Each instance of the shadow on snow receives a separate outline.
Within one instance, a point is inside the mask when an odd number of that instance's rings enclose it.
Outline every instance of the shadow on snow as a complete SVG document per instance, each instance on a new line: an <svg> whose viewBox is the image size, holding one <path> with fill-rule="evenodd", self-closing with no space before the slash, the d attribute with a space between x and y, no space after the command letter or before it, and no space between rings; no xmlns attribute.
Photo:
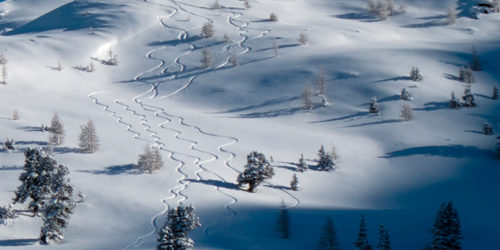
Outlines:
<svg viewBox="0 0 500 250"><path fill-rule="evenodd" d="M420 155L429 156L437 156L454 158L477 157L493 157L494 155L493 151L483 150L473 146L453 145L446 146L426 146L409 148L395 151L388 153L380 158L388 158L403 157Z"/></svg>

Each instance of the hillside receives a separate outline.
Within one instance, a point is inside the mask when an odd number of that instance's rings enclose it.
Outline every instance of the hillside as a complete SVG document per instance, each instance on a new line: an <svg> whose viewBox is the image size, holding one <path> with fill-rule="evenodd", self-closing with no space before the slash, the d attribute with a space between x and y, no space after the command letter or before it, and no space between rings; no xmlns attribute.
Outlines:
<svg viewBox="0 0 500 250"><path fill-rule="evenodd" d="M461 222L463 249L496 249L500 220L496 213L500 209L498 180L500 176L498 153L495 148L499 131L500 101L491 99L493 87L500 87L500 14L474 14L476 1L468 0L395 1L405 6L405 11L382 20L369 11L365 0L249 1L251 8L245 8L245 0L218 0L219 8L214 8L215 1L175 0L86 0L74 1L0 0L0 50L8 60L6 84L0 84L0 141L15 139L17 150L0 150L0 206L7 206L12 200L24 162L23 152L30 147L47 147L48 133L40 131L40 125L50 125L52 114L59 114L65 129L65 142L54 149L54 158L69 168L71 181L76 191L85 195L85 202L77 204L61 243L48 247L60 249L153 249L156 245L157 233L165 221L168 209L181 204L194 204L202 226L190 233L197 249L312 249L317 246L321 229L328 216L333 220L342 249L353 249L358 232L360 214L365 215L370 245L377 246L379 223L388 227L393 249L422 249L431 243L434 219L441 203L453 200ZM10 226L0 226L0 246L14 249L43 249L39 242L41 218L21 216ZM264 153L274 168L275 176L260 185L253 194L237 186L237 177L244 169L247 154L255 150ZM165 166L152 174L140 173L134 166L147 145L160 149ZM79 127L93 119L100 142L100 150L92 154L81 153L78 147ZM335 172L313 170L321 144L338 155ZM291 236L284 240L273 230L282 200L290 212ZM473 60L473 49L477 53L483 70L473 72L476 83L466 84L459 79L459 69ZM460 99L469 85L478 106L449 109L451 91ZM323 73L329 106L323 107L314 83ZM304 111L303 92L308 84L313 90L313 111ZM412 109L413 119L405 122L399 115L405 102ZM311 169L302 173L295 170L302 153ZM378 115L367 112L373 96L377 98L380 110ZM418 67L424 80L414 82L410 77L411 67ZM207 23L213 24L215 35L203 38L202 29ZM289 188L293 173L299 177L299 191ZM493 135L484 135L481 128L485 122L493 126ZM411 101L399 100L403 87L411 93ZM210 67L202 67L203 52L211 55ZM118 65L108 64L110 50L117 55ZM450 24L447 12L451 7L456 13L456 21ZM307 35L308 42L302 45L298 40L301 33ZM278 21L269 21L270 13L276 13ZM16 109L21 119L11 119ZM17 204L15 209L23 209L26 205ZM90 64L96 69L87 71Z"/></svg>

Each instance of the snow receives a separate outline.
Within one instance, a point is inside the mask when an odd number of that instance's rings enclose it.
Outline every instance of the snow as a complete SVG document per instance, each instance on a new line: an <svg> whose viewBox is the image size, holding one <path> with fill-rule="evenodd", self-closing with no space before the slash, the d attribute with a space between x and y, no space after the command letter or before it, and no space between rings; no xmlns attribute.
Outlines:
<svg viewBox="0 0 500 250"><path fill-rule="evenodd" d="M243 0L219 0L220 9L211 9L212 1L176 0L110 0L74 1L0 0L0 30L7 31L0 37L0 49L8 60L7 85L0 85L0 139L15 139L18 148L15 152L0 151L0 206L7 206L12 200L24 160L23 151L28 147L45 147L49 133L39 131L40 124L49 125L53 114L58 113L66 132L65 143L55 149L55 159L70 168L71 184L85 195L86 201L75 208L62 242L54 247L60 249L152 249L156 244L157 233L165 221L168 208L181 203L194 204L202 226L190 233L198 249L310 249L315 247L326 218L330 216L336 228L341 248L352 248L357 235L360 213L366 217L369 242L376 246L379 223L388 229L394 249L421 249L431 241L430 231L441 202L453 200L462 223L463 249L495 249L500 220L494 213L500 209L498 181L500 173L495 147L499 130L499 101L489 98L500 80L499 14L479 15L477 20L470 15L471 0L445 1L395 1L406 5L407 12L381 21L367 14L366 2L361 0L250 1L250 10L244 10ZM0 247L38 250L41 218L19 217L11 226L0 227ZM254 194L237 188L237 175L244 170L247 154L255 150L273 158L275 176L260 185ZM452 90L460 99L466 85L456 80L460 67L470 61L473 46L483 62L483 71L474 72L476 81L471 88L478 107L449 110L448 103ZM322 69L326 74L328 107L320 107L320 96L314 96L315 109L310 113L303 110L301 95L306 83L312 83ZM301 173L295 171L301 152L309 165L316 165L317 152L322 144L329 151L334 145L339 158L334 172L308 171ZM133 167L147 144L160 147L165 165L153 174L140 173ZM82 154L77 151L80 129L89 119L93 120L101 147L95 154ZM281 239L274 229L282 199L290 211L291 227L290 239ZM411 92L414 119L403 123L399 116L402 105L399 97L402 87ZM200 58L205 47L213 54L213 68L201 69ZM213 22L216 36L204 39L200 36L202 25ZM368 106L373 95L378 99L380 115L368 114ZM450 6L457 6L457 22L447 24L446 12ZM423 81L412 82L408 77L412 67L419 67ZM105 65L110 48L118 57L118 66ZM485 121L493 125L494 135L482 135L481 128ZM299 180L299 191L288 190L294 172ZM297 41L303 31L310 41L303 46ZM232 67L227 60L236 53L239 66ZM279 22L266 21L272 11L278 15ZM96 72L82 71L92 60ZM20 120L11 120L13 110L19 110ZM229 44L222 41L225 33L230 39ZM54 70L59 61L63 71ZM280 47L276 56L273 45Z"/></svg>

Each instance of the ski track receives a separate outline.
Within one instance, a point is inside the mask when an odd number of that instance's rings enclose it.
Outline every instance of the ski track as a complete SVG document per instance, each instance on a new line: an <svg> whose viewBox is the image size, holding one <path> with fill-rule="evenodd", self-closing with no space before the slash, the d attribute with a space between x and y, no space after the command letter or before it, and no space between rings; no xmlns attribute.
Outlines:
<svg viewBox="0 0 500 250"><path fill-rule="evenodd" d="M213 175L223 182L228 182L225 178L205 167L204 164L218 160L222 158L215 153L198 149L199 142L182 137L182 131L166 127L174 119L178 120L181 126L194 129L199 133L207 136L226 139L230 142L217 146L217 152L229 155L224 161L225 167L236 174L241 173L229 163L236 157L235 153L227 150L226 148L238 142L238 138L206 132L196 125L185 122L185 118L181 116L170 114L163 108L145 104L143 98L152 99L158 96L160 85L176 79L179 75L183 73L186 67L181 61L182 58L192 53L196 47L192 42L186 42L189 46L188 51L174 58L173 63L168 65L164 59L153 55L158 52L170 48L166 46L149 51L145 58L159 62L156 66L135 76L134 80L151 85L151 89L133 98L133 101L145 111L152 112L155 117L165 120L156 126L175 132L174 138L190 143L189 150L210 156L210 159L203 160L198 156L180 153L168 149L157 132L153 130L145 114L136 111L119 99L114 100L115 104L122 106L124 110L129 112L140 119L140 123L153 139L158 149L167 152L171 160L179 163L175 170L182 176L177 180L177 185L168 190L169 196L164 198L160 201L166 206L163 210L151 218L151 231L139 237L124 249L136 248L142 245L147 239L158 231L158 222L160 217L168 212L170 207L167 201L178 198L178 205L190 198L181 192L186 190L190 182L186 180L189 175L182 170L187 163L175 156L180 155L194 159L193 164L197 169L194 174L197 180L202 180L200 173L204 171ZM238 35L242 39L228 44L221 49L227 54L232 46L237 46L243 49L238 55L243 55L250 52L252 48L246 45L248 41L261 38L267 35L272 30L264 29L251 29L263 31L251 40L248 35L250 22L237 21L244 13L234 11L243 9L223 7L223 11L230 9L227 22L239 30ZM167 16L158 18L159 23L166 28L180 30L180 34L176 37L180 40L188 40L188 30L168 25L164 20L174 16L181 10L191 15L205 19L212 24L214 20L183 8L176 0L170 0L177 8L156 3L152 3L172 10ZM97 92L89 95L96 105L103 106L105 111L110 113L120 123L126 125L126 130L134 134L133 138L148 142L148 139L141 138L142 134L132 129L132 125L123 121L123 117L118 116L116 112L110 110L110 106L99 101L95 96L104 92ZM169 68L174 65L178 68L169 76L156 84L140 80L144 75L160 70L160 75L167 75ZM237 198L223 191L219 186L214 189L231 200L223 207L230 212L231 216L237 216L237 212L230 206L238 202ZM198 75L190 77L182 87L163 97L161 99L173 96L188 88ZM286 190L280 190L296 201L292 207L300 206L300 200ZM218 69L228 65L229 55L223 63L214 68ZM206 237L209 237L208 229L221 222L216 222L206 227L205 232ZM182 3L184 5L197 8L208 9L208 8Z"/></svg>

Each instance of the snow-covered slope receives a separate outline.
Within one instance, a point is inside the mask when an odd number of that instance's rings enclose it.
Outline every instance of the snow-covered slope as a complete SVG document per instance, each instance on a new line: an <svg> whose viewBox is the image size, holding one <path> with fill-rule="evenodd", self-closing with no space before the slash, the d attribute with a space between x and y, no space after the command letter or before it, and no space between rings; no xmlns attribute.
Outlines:
<svg viewBox="0 0 500 250"><path fill-rule="evenodd" d="M472 18L470 10L475 1L395 1L406 5L406 12L381 21L367 12L367 2L360 0L301 0L249 1L251 8L247 10L240 0L219 0L220 8L213 9L214 1L176 0L115 0L63 1L7 0L0 3L1 19L0 49L8 60L8 85L0 85L0 138L14 138L19 150L0 152L0 206L10 204L23 166L25 147L46 147L48 134L37 129L42 124L49 125L52 113L58 113L66 130L66 142L55 150L55 159L69 168L73 185L86 196L86 202L76 207L62 243L53 247L64 249L152 249L156 244L157 231L165 221L167 209L181 203L194 204L203 226L190 233L198 249L311 249L316 247L321 228L329 215L334 221L342 249L351 249L357 236L360 213L366 216L370 243L376 245L378 225L383 223L389 230L394 249L421 249L430 243L432 227L437 210L442 202L453 200L461 219L464 249L495 249L500 220L494 213L500 209L498 180L500 173L495 147L499 124L500 101L490 99L493 86L499 87L500 73L500 14L490 14ZM239 189L236 179L246 163L246 154L256 149L274 160L275 176L252 193ZM21 217L10 227L0 227L0 247L37 250L41 219ZM453 110L448 108L451 90L461 97L466 84L458 80L459 67L469 63L473 47L478 51L484 69L475 73L476 82L471 85L478 107ZM322 144L329 150L334 146L339 157L335 172L308 171L298 174L295 164L302 152L310 165L315 165L316 153ZM321 108L319 96L314 96L315 110L311 113L304 111L301 95L305 85L313 82L322 70L325 74L329 106ZM138 173L133 167L146 145L160 147L166 165L152 175ZM95 123L102 148L96 154L82 154L77 151L80 128L90 117ZM281 200L291 213L291 238L283 240L273 231ZM398 94L406 87L412 95L413 120L404 122L399 116L402 105ZM378 97L381 113L378 117L367 112L372 96ZM212 54L213 67L199 67L203 49ZM200 34L205 23L212 23L216 32L213 37L203 38ZM409 79L410 68L418 66L424 79L417 83ZM446 13L449 7L457 8L458 18L454 24L448 24ZM119 65L112 66L106 64L109 48L118 55ZM486 121L494 126L494 136L483 135L481 128ZM288 189L293 173L299 177L299 192ZM302 46L297 40L301 32L307 34L309 42ZM272 11L278 15L279 22L267 21ZM14 109L20 113L20 120L11 120ZM92 62L95 66L94 73L83 70ZM238 59L236 67L230 63L231 55ZM54 70L59 62L63 71Z"/></svg>

